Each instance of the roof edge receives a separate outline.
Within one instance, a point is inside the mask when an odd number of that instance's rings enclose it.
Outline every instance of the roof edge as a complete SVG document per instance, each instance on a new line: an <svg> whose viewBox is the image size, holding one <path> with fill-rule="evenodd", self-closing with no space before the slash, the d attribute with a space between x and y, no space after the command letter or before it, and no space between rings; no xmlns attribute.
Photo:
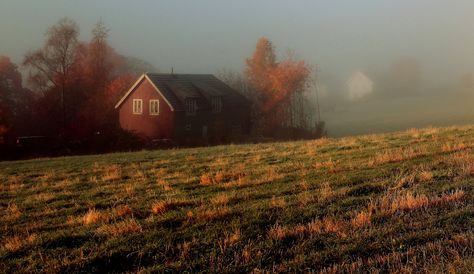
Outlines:
<svg viewBox="0 0 474 274"><path fill-rule="evenodd" d="M142 74L139 78L125 94L118 102L115 106L114 108L117 109L133 91L144 78L145 78L146 74Z"/></svg>
<svg viewBox="0 0 474 274"><path fill-rule="evenodd" d="M175 111L174 107L172 106L168 100L156 86L151 79L150 79L147 74L149 73L143 73L139 78L132 86L127 92L120 100L115 106L114 109L116 109L120 107L126 99L136 88L143 80L144 79L148 80L157 93L159 93L164 100L169 106L171 110L171 111Z"/></svg>

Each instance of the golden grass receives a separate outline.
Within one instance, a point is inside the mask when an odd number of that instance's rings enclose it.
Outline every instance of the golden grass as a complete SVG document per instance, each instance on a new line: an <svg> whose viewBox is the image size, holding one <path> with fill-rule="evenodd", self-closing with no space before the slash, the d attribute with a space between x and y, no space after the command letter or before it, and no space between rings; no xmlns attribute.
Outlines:
<svg viewBox="0 0 474 274"><path fill-rule="evenodd" d="M432 198L430 202L431 205L443 205L455 203L460 201L464 199L466 195L466 193L462 190L455 190L454 192L450 193L444 194L438 197Z"/></svg>
<svg viewBox="0 0 474 274"><path fill-rule="evenodd" d="M444 269L433 269L432 266L438 266L440 261L446 260L446 256L454 257L454 262L459 262L461 258L458 250L469 250L472 246L474 239L472 233L456 234L449 239L438 240L421 245L410 247L405 251L395 251L385 254L377 255L363 259L359 259L351 262L337 263L329 267L322 269L319 273L362 273L371 272L367 269L379 270L377 269L389 269L391 273L445 273ZM452 267L450 273L458 273ZM450 268L450 263L445 267Z"/></svg>
<svg viewBox="0 0 474 274"><path fill-rule="evenodd" d="M199 179L201 185L211 185L215 184L218 185L231 186L236 184L240 184L247 175L244 170L244 166L239 164L233 167L232 171L227 171L219 170L215 173L211 172L207 172L202 174Z"/></svg>
<svg viewBox="0 0 474 274"><path fill-rule="evenodd" d="M223 218L231 213L230 209L226 207L217 207L219 208L205 209L207 210L198 211L196 215L191 217L199 221L209 221Z"/></svg>
<svg viewBox="0 0 474 274"><path fill-rule="evenodd" d="M155 215L159 215L164 214L169 211L176 208L188 206L195 206L200 202L192 199L180 198L181 199L175 198L166 198L168 199L160 200L156 201L151 204L150 212Z"/></svg>
<svg viewBox="0 0 474 274"><path fill-rule="evenodd" d="M156 215L163 214L167 212L169 208L169 202L165 200L160 200L162 201L157 201L152 204L151 207L151 213Z"/></svg>
<svg viewBox="0 0 474 274"><path fill-rule="evenodd" d="M37 194L34 197L35 200L41 202L47 202L53 199L54 199L55 195L51 193L45 192Z"/></svg>
<svg viewBox="0 0 474 274"><path fill-rule="evenodd" d="M417 176L421 182L428 182L432 180L434 175L433 176L433 172L428 170L421 170L418 174L418 176Z"/></svg>
<svg viewBox="0 0 474 274"><path fill-rule="evenodd" d="M107 220L108 218L109 217L105 215L107 214L102 213L99 211L93 208L92 208L82 217L82 221L84 225L89 225L99 223Z"/></svg>
<svg viewBox="0 0 474 274"><path fill-rule="evenodd" d="M120 205L112 209L112 215L115 217L121 218L131 216L133 215L133 210L127 205Z"/></svg>
<svg viewBox="0 0 474 274"><path fill-rule="evenodd" d="M323 168L327 170L330 173L337 173L340 171L341 171L340 163L338 161L334 161L331 159L328 160L323 162L318 162L313 166L318 170Z"/></svg>
<svg viewBox="0 0 474 274"><path fill-rule="evenodd" d="M112 165L105 168L104 173L102 177L103 181L113 181L121 179L121 170L120 166L116 165Z"/></svg>
<svg viewBox="0 0 474 274"><path fill-rule="evenodd" d="M370 202L368 206L367 213L393 214L399 211L411 211L425 209L431 206L437 206L451 204L461 201L466 195L464 191L460 190L457 190L453 192L429 198L429 197L423 194L415 194L411 192L401 193L396 192L387 194L377 199Z"/></svg>
<svg viewBox="0 0 474 274"><path fill-rule="evenodd" d="M118 236L130 234L138 233L142 232L142 228L140 224L133 218L129 219L110 224L106 224L101 226L97 229L97 233L100 234L110 236Z"/></svg>
<svg viewBox="0 0 474 274"><path fill-rule="evenodd" d="M183 259L187 258L191 247L191 243L186 241L185 241L177 246L180 251L180 258Z"/></svg>
<svg viewBox="0 0 474 274"><path fill-rule="evenodd" d="M286 205L286 201L284 197L279 197L273 196L270 202L270 207L273 208L284 208Z"/></svg>
<svg viewBox="0 0 474 274"><path fill-rule="evenodd" d="M8 237L5 238L3 248L4 246L4 249L10 252L15 252L21 249L26 247L31 246L37 241L37 234L30 234L25 237L21 237L17 235L16 236Z"/></svg>
<svg viewBox="0 0 474 274"><path fill-rule="evenodd" d="M269 238L277 240L282 240L288 237L305 237L306 235L317 234L331 233L337 235L342 238L345 238L347 235L346 231L347 227L343 221L337 220L330 218L324 218L322 219L316 219L307 224L299 224L294 226L288 227L283 226L276 224L270 228L267 234Z"/></svg>
<svg viewBox="0 0 474 274"><path fill-rule="evenodd" d="M125 192L129 195L133 194L135 191L135 185L132 183L128 183L126 184L125 184L124 188Z"/></svg>
<svg viewBox="0 0 474 274"><path fill-rule="evenodd" d="M161 179L159 180L158 181L158 185L162 186L163 190L166 191L171 191L172 189L172 188L168 182L165 180Z"/></svg>
<svg viewBox="0 0 474 274"><path fill-rule="evenodd" d="M221 193L220 193L210 199L211 204L216 205L226 205L229 203L230 199L229 195L227 193L223 192Z"/></svg>
<svg viewBox="0 0 474 274"><path fill-rule="evenodd" d="M319 190L319 195L318 197L319 201L323 202L331 199L336 196L336 194L329 183L330 182L323 182Z"/></svg>
<svg viewBox="0 0 474 274"><path fill-rule="evenodd" d="M16 220L21 217L22 213L18 206L14 203L10 203L7 207L3 216L2 216L4 220L8 221L12 221Z"/></svg>
<svg viewBox="0 0 474 274"><path fill-rule="evenodd" d="M414 194L411 192L407 192L403 194L396 193L383 196L375 203L377 204L372 204L370 207L378 210L383 213L391 214L397 211L407 211L420 209L425 208L429 205L429 200L427 196L423 194Z"/></svg>
<svg viewBox="0 0 474 274"><path fill-rule="evenodd" d="M351 224L356 227L361 227L370 226L372 217L372 212L370 211L362 211L358 213L357 213L355 217L351 219Z"/></svg>
<svg viewBox="0 0 474 274"><path fill-rule="evenodd" d="M311 203L315 200L315 197L308 191L303 191L297 195L297 202L298 206L303 207Z"/></svg>
<svg viewBox="0 0 474 274"><path fill-rule="evenodd" d="M239 241L241 236L241 232L239 228L237 228L231 233L226 233L224 239L219 242L219 247L222 253L225 252L225 251L227 248L232 246Z"/></svg>
<svg viewBox="0 0 474 274"><path fill-rule="evenodd" d="M386 150L380 153L377 153L374 157L369 160L368 165L370 167L376 166L388 163L392 163L399 162L407 160L426 155L427 153L427 149L423 147L415 149L411 148L401 149L396 149Z"/></svg>
<svg viewBox="0 0 474 274"><path fill-rule="evenodd" d="M205 173L201 175L200 180L200 184L203 185L211 185L213 182L212 174L208 173Z"/></svg>

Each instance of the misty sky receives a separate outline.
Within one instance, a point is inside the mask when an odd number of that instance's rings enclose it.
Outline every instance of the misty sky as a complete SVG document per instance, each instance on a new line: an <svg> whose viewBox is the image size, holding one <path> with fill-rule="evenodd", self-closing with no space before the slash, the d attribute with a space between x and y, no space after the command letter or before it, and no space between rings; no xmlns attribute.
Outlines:
<svg viewBox="0 0 474 274"><path fill-rule="evenodd" d="M369 102L356 102L346 105L323 98L322 107L331 110L323 114L331 135L336 136L403 129L414 126L443 125L458 123L473 123L474 117L473 98L457 96L456 88L463 76L474 71L474 0L448 0L349 0L345 1L313 0L165 0L158 1L133 0L62 0L0 0L0 55L10 56L15 63L20 63L25 53L31 49L37 49L43 44L45 30L63 17L70 17L78 23L81 29L81 40L89 41L91 29L101 17L110 30L109 43L121 54L142 59L152 64L162 72L170 72L172 67L179 73L215 73L224 68L240 72L244 69L245 59L251 55L258 37L266 36L275 43L280 57L289 49L294 51L298 57L319 68L321 82L327 95L343 92L345 83L357 71L363 72L374 81L375 91L381 92L377 74L381 74L401 58L415 59L420 65L424 94L434 94L429 98L403 98L391 97ZM436 97L434 90L443 91L445 97Z"/></svg>
<svg viewBox="0 0 474 274"><path fill-rule="evenodd" d="M86 40L90 38L90 30L100 17L110 29L110 42L120 53L137 57L146 60L163 71L168 71L172 65L178 72L203 73L214 73L222 67L241 71L244 64L244 59L251 54L257 39L262 36L270 37L282 55L288 49L294 50L299 58L303 58L311 64L318 64L325 73L347 76L355 70L385 67L399 57L414 57L421 63L424 75L435 76L437 82L474 70L474 1L466 0L449 1L441 0L410 0L382 1L378 0L332 1L225 0L153 1L105 0L58 1L54 0L28 1L24 0L0 0L0 54L8 55L18 64L27 50L38 48L43 42L45 30L61 18L67 16L77 21L81 29L81 39Z"/></svg>

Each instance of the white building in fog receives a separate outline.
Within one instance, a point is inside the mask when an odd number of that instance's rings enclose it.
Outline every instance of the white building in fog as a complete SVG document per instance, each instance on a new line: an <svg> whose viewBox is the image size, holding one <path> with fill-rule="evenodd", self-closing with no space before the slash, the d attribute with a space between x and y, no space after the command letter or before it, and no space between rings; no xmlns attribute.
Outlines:
<svg viewBox="0 0 474 274"><path fill-rule="evenodd" d="M347 82L347 87L349 98L352 100L357 100L368 95L368 94L372 93L374 84L372 80L370 78L360 71L357 71L351 76Z"/></svg>

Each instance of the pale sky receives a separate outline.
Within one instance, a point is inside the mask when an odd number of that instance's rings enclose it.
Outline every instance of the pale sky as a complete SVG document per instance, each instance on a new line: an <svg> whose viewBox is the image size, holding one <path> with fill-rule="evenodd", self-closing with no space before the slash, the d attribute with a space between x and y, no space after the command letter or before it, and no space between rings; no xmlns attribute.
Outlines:
<svg viewBox="0 0 474 274"><path fill-rule="evenodd" d="M41 48L47 28L66 16L76 21L81 29L81 40L89 41L91 30L100 17L110 30L109 43L121 54L140 58L152 64L162 72L169 72L173 66L176 73L215 73L224 68L240 72L244 70L245 59L251 55L258 37L265 36L274 42L280 57L289 49L294 51L298 57L319 68L321 81L326 94L334 95L347 93L346 81L359 70L374 81L374 92L380 92L379 77L401 58L414 58L420 63L424 94L433 94L432 98L400 98L396 95L376 101L359 100L348 105L328 98L322 98L321 105L328 111L322 114L331 136L385 131L415 126L444 125L474 121L474 110L471 97L461 98L455 90L463 75L474 72L474 0L235 0L15 0L0 0L0 55L10 56L14 62L20 63L27 50ZM444 98L435 94L442 90ZM446 98L454 100L447 103Z"/></svg>
<svg viewBox="0 0 474 274"><path fill-rule="evenodd" d="M250 55L258 38L264 36L272 40L281 55L289 48L312 65L317 64L324 72L345 77L360 69L388 66L398 57L414 57L421 63L425 74L433 76L433 81L441 81L445 78L460 77L464 73L474 70L474 0L399 0L395 1L363 0L352 1L290 0L165 0L159 1L133 0L83 0L79 1L67 0L0 0L0 54L9 56L17 63L21 62L23 56L28 50L40 47L43 41L45 30L65 15L75 20L81 28L81 39L86 40L90 38L90 30L101 17L110 30L110 42L120 53L144 59L163 71L168 71L172 65L176 71L184 73L214 73L222 68L226 68L241 71L246 57Z"/></svg>

